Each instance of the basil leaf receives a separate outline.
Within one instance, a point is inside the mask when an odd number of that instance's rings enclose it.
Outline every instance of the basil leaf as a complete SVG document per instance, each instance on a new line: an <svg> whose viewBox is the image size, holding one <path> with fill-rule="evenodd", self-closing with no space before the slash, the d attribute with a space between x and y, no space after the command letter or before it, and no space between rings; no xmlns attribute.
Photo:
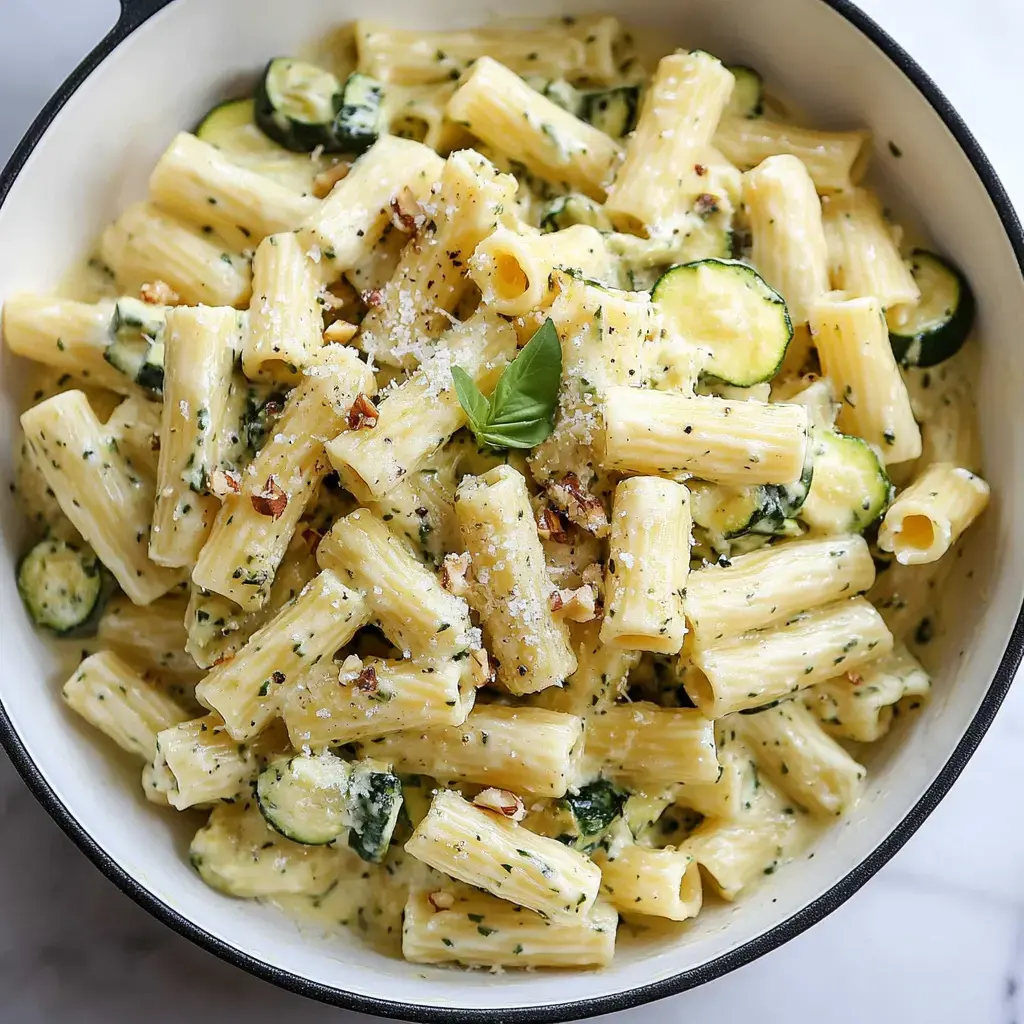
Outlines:
<svg viewBox="0 0 1024 1024"><path fill-rule="evenodd" d="M546 439L552 433L562 370L561 346L552 321L548 318L513 361L503 370L490 400L481 393L470 376L460 367L452 367L452 376L457 396L467 415L470 427L479 442L495 448L532 448Z"/></svg>
<svg viewBox="0 0 1024 1024"><path fill-rule="evenodd" d="M489 400L482 394L469 374L462 367L452 366L451 371L454 387L458 398L469 419L469 425L473 432L479 436L480 431L484 429L489 419L491 408Z"/></svg>
<svg viewBox="0 0 1024 1024"><path fill-rule="evenodd" d="M538 330L512 363L502 373L491 400L491 413L487 427L498 428L497 433L508 433L515 436L529 425L546 424L547 429L539 439L517 447L532 446L547 437L553 428L553 420L561 380L562 362L561 346L554 326L549 317ZM524 436L536 436L537 430L525 430Z"/></svg>

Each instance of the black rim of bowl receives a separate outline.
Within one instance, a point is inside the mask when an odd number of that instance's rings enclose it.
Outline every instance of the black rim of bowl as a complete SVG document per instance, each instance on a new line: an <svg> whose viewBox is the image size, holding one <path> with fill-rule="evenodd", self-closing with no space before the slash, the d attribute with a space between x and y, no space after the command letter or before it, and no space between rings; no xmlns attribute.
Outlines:
<svg viewBox="0 0 1024 1024"><path fill-rule="evenodd" d="M988 729L1011 684L1024 652L1024 611L1022 607L991 684L960 742L934 781L888 837L867 858L821 896L770 930L709 962L687 969L672 977L610 995L553 1004L501 1009L501 1019L510 1022L557 1022L577 1020L632 1008L683 992L723 976L777 948L823 919L861 888L913 835L957 779ZM363 996L306 979L250 956L210 934L158 899L123 869L90 836L54 793L30 756L0 702L0 741L26 784L63 831L120 890L176 932L224 960L291 992L342 1008L409 1021L451 1024L473 1024L496 1019L497 1010L425 1006ZM967 126L932 80L899 44L849 0L819 0L845 19L887 56L920 92L949 129L985 187L1024 275L1024 235L1010 201L996 173ZM126 37L172 0L122 0L122 14L116 25L61 85L27 131L0 176L0 207L34 148L63 106L90 74Z"/></svg>

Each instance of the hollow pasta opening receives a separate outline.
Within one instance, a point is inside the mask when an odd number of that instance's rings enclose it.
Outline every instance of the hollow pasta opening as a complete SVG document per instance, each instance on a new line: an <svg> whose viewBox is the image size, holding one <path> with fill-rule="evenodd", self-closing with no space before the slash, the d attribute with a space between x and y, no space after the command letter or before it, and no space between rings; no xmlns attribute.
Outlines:
<svg viewBox="0 0 1024 1024"><path fill-rule="evenodd" d="M500 253L495 256L495 270L493 278L493 285L497 299L504 301L516 300L528 291L530 284L529 279L516 257L510 253Z"/></svg>
<svg viewBox="0 0 1024 1024"><path fill-rule="evenodd" d="M898 535L898 542L900 546L921 551L928 551L935 544L935 529L934 524L928 516L918 514L906 516L901 523Z"/></svg>

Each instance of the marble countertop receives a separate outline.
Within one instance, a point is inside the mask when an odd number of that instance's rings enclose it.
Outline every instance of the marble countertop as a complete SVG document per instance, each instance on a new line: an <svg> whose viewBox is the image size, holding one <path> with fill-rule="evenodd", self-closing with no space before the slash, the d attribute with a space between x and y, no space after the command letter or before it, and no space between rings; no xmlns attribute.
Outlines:
<svg viewBox="0 0 1024 1024"><path fill-rule="evenodd" d="M944 802L893 861L845 905L809 932L744 969L691 993L613 1017L620 1024L668 1024L685 1018L730 1023L756 1018L760 1024L907 1024L1008 1024L1024 1020L1024 829L1017 786L1024 771L1024 688L1019 686L1009 697L982 746ZM11 1024L117 1024L145 1019L148 1024L175 1024L195 1018L300 1024L358 1018L277 990L189 944L134 905L84 859L34 800L0 751L0 1019ZM1024 154L1019 133L1005 130L1019 115L1024 68L1017 51L1024 34L1024 5L1018 0L861 0L861 4L917 58L958 108L992 159L1019 208L1024 208ZM51 91L116 19L117 0L1 0L0 13L0 165Z"/></svg>

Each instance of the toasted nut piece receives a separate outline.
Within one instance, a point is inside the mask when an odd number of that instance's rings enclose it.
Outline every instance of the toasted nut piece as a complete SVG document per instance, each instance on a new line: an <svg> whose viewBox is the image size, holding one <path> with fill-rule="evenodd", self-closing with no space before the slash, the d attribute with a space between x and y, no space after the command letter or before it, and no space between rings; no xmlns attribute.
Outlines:
<svg viewBox="0 0 1024 1024"><path fill-rule="evenodd" d="M156 279L141 285L139 294L142 301L148 304L159 305L178 305L182 303L181 297L171 286L162 280Z"/></svg>
<svg viewBox="0 0 1024 1024"><path fill-rule="evenodd" d="M516 822L522 821L526 814L526 810L523 800L517 795L509 791L495 788L488 788L479 793L473 800L474 805L486 810L497 813Z"/></svg>
<svg viewBox="0 0 1024 1024"><path fill-rule="evenodd" d="M286 493L277 482L272 474L268 479L262 491L251 494L251 502L254 508L259 514L277 519L284 513L288 503L288 497Z"/></svg>
<svg viewBox="0 0 1024 1024"><path fill-rule="evenodd" d="M342 160L335 163L324 170L317 173L313 179L313 193L316 198L323 199L327 197L337 183L347 176L351 167L351 162Z"/></svg>
<svg viewBox="0 0 1024 1024"><path fill-rule="evenodd" d="M465 552L460 554L447 554L444 558L440 572L440 580L443 587L456 596L464 596L469 590L469 583L467 578L470 567L470 555Z"/></svg>
<svg viewBox="0 0 1024 1024"><path fill-rule="evenodd" d="M240 493L241 487L241 480L239 474L232 470L215 469L211 475L210 488L213 494L221 498L225 497L231 493Z"/></svg>
<svg viewBox="0 0 1024 1024"><path fill-rule="evenodd" d="M408 234L415 232L425 222L424 211L409 186L405 186L391 200L390 205L392 216L392 222L397 229Z"/></svg>
<svg viewBox="0 0 1024 1024"><path fill-rule="evenodd" d="M545 507L539 514L537 527L539 536L544 540L549 540L559 543L564 543L568 540L567 525L562 513L552 507Z"/></svg>
<svg viewBox="0 0 1024 1024"><path fill-rule="evenodd" d="M481 649L475 649L470 652L471 669L474 686L478 688L495 683L496 678L496 669L494 663L486 651Z"/></svg>
<svg viewBox="0 0 1024 1024"><path fill-rule="evenodd" d="M354 685L356 689L364 693L371 694L376 693L379 684L375 668L371 665L363 668L360 672L355 681Z"/></svg>
<svg viewBox="0 0 1024 1024"><path fill-rule="evenodd" d="M559 481L548 485L548 494L559 508L564 511L570 521L599 537L606 535L610 526L607 515L601 500L587 491L575 473L569 472Z"/></svg>
<svg viewBox="0 0 1024 1024"><path fill-rule="evenodd" d="M563 618L578 622L586 622L595 618L597 601L594 589L588 583L578 588L556 590L551 594L550 605L552 612Z"/></svg>
<svg viewBox="0 0 1024 1024"><path fill-rule="evenodd" d="M450 909L454 904L454 894L444 891L438 891L428 895L428 901L436 912Z"/></svg>
<svg viewBox="0 0 1024 1024"><path fill-rule="evenodd" d="M328 343L339 343L343 344L349 342L357 332L358 326L343 320L336 320L325 329L323 333L323 340Z"/></svg>
<svg viewBox="0 0 1024 1024"><path fill-rule="evenodd" d="M377 408L367 395L363 393L359 393L349 410L346 419L347 426L351 430L371 429L376 426L379 416Z"/></svg>

